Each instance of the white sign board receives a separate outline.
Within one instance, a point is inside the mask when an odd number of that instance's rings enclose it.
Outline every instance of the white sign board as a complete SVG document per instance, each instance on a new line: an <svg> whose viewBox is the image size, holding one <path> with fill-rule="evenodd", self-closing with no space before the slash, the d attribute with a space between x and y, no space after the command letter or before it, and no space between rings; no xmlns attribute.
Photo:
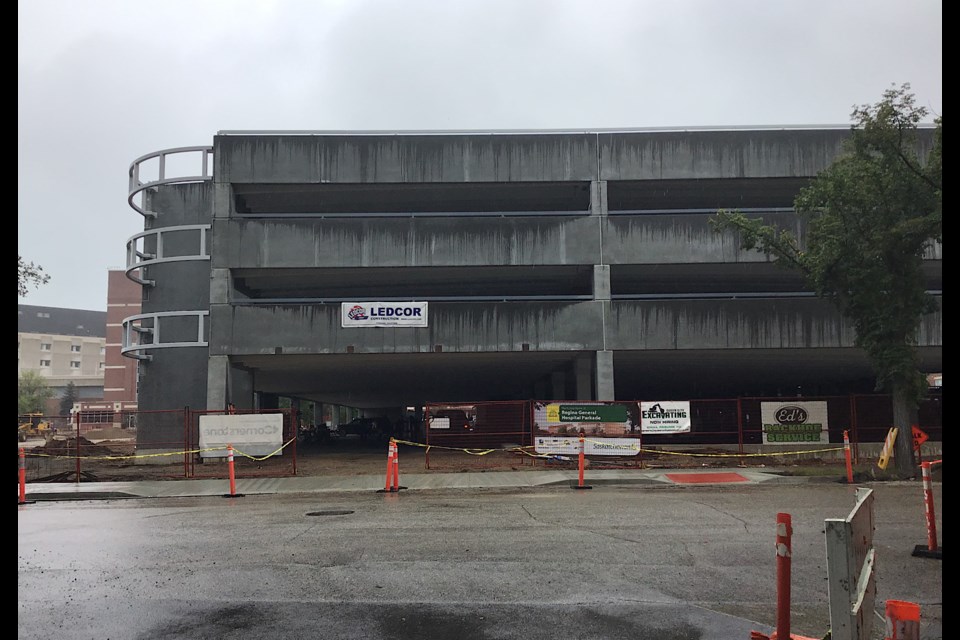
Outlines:
<svg viewBox="0 0 960 640"><path fill-rule="evenodd" d="M761 402L761 415L764 444L783 445L825 443L829 443L827 405L827 401L785 401L783 402Z"/></svg>
<svg viewBox="0 0 960 640"><path fill-rule="evenodd" d="M341 326L345 328L366 327L428 327L428 302L342 302L341 307Z"/></svg>
<svg viewBox="0 0 960 640"><path fill-rule="evenodd" d="M640 445L639 440L631 438L597 438L587 437L584 444L585 455L634 456L639 453ZM580 450L579 436L575 438L565 437L539 437L535 437L535 450L538 454L553 455L578 455Z"/></svg>
<svg viewBox="0 0 960 640"><path fill-rule="evenodd" d="M640 402L640 412L641 434L666 434L689 433L691 429L691 414L689 401L660 401L656 402Z"/></svg>
<svg viewBox="0 0 960 640"><path fill-rule="evenodd" d="M450 417L435 417L431 419L429 425L431 429L450 429Z"/></svg>
<svg viewBox="0 0 960 640"><path fill-rule="evenodd" d="M279 413L271 414L203 415L199 419L199 449L214 449L210 451L201 451L200 456L206 458L227 457L226 445L232 445L234 449L253 456L265 456L278 450L283 444L283 415Z"/></svg>

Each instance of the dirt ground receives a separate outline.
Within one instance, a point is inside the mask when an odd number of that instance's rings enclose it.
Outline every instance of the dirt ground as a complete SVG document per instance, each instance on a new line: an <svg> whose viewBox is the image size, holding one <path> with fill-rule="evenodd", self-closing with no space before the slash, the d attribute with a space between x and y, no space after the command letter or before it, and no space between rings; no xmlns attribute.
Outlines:
<svg viewBox="0 0 960 640"><path fill-rule="evenodd" d="M81 442L80 472L82 481L125 481L210 477L225 478L229 474L226 462L220 459L201 460L195 455L176 454L144 458L133 458L133 442L129 440L102 440L98 436L117 435L91 432ZM286 448L283 455L263 460L252 459L239 453L236 457L236 477L326 476L382 475L386 472L387 446L369 445L353 440L341 440ZM478 456L463 451L421 447L402 444L399 448L400 471L415 473L446 472L492 472L576 468L576 457L563 460L538 458L518 450L498 450ZM797 475L843 475L846 471L841 463L816 459L790 460L775 456L749 457L730 456L730 452L704 447L694 452L699 456L683 456L649 453L632 458L610 458L587 460L588 467L596 469L615 468L775 467ZM76 480L75 441L54 441L28 451L27 472L29 482Z"/></svg>

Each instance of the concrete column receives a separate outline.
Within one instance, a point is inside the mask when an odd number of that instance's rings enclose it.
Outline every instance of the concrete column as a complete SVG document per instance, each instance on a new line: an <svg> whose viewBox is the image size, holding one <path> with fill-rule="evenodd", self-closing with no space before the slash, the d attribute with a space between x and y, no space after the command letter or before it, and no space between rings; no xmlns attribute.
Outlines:
<svg viewBox="0 0 960 640"><path fill-rule="evenodd" d="M596 400L601 401L610 401L615 400L614 381L613 352L608 350L596 351Z"/></svg>
<svg viewBox="0 0 960 640"><path fill-rule="evenodd" d="M228 304L230 300L231 279L229 269L212 269L210 276L210 304Z"/></svg>
<svg viewBox="0 0 960 640"><path fill-rule="evenodd" d="M227 387L229 360L228 356L208 356L207 379L207 404L206 408L209 410L225 410L229 402L228 397Z"/></svg>
<svg viewBox="0 0 960 640"><path fill-rule="evenodd" d="M593 294L595 300L611 300L610 265L594 265L593 282Z"/></svg>
<svg viewBox="0 0 960 640"><path fill-rule="evenodd" d="M252 410L254 407L254 378L253 373L247 370L231 366L228 371L228 384L229 402L233 404L239 410Z"/></svg>
<svg viewBox="0 0 960 640"><path fill-rule="evenodd" d="M591 358L585 356L581 356L576 359L574 367L575 382L576 390L575 399L579 401L588 401L593 399L592 378L593 368Z"/></svg>
<svg viewBox="0 0 960 640"><path fill-rule="evenodd" d="M555 371L551 373L551 400L566 400L566 389L565 385L566 379L566 375L564 371Z"/></svg>
<svg viewBox="0 0 960 640"><path fill-rule="evenodd" d="M591 215L595 215L606 216L608 212L607 185L607 181L591 181Z"/></svg>
<svg viewBox="0 0 960 640"><path fill-rule="evenodd" d="M223 410L231 403L239 410L250 410L254 409L253 386L253 374L249 371L232 366L227 355L209 356L207 368L207 403L206 408L210 410Z"/></svg>

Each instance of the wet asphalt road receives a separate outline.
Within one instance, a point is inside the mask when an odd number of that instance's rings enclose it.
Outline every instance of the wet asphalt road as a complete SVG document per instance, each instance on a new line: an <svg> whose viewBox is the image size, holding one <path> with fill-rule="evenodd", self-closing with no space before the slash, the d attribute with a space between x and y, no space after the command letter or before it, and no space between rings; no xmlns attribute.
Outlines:
<svg viewBox="0 0 960 640"><path fill-rule="evenodd" d="M27 640L213 638L434 639L470 640L562 638L592 639L747 640L750 629L770 632L775 621L775 516L783 510L793 519L792 632L821 638L829 629L823 520L847 516L854 503L853 488L835 483L768 486L625 487L601 486L582 492L560 486L529 489L328 494L45 502L18 507L18 639ZM924 639L941 638L942 561L910 555L926 538L919 483L873 483L877 504L878 610L887 598L921 602ZM883 638L883 620L876 619L874 638Z"/></svg>

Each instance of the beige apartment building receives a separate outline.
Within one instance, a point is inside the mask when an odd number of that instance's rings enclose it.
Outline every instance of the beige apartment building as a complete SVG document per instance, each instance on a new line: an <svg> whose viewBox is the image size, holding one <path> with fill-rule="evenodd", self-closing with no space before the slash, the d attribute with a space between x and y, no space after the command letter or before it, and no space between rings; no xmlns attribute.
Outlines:
<svg viewBox="0 0 960 640"><path fill-rule="evenodd" d="M70 382L74 383L78 400L103 398L106 343L106 312L25 305L20 304L18 308L18 373L25 371L35 371L45 378L54 391L54 399L59 399Z"/></svg>

